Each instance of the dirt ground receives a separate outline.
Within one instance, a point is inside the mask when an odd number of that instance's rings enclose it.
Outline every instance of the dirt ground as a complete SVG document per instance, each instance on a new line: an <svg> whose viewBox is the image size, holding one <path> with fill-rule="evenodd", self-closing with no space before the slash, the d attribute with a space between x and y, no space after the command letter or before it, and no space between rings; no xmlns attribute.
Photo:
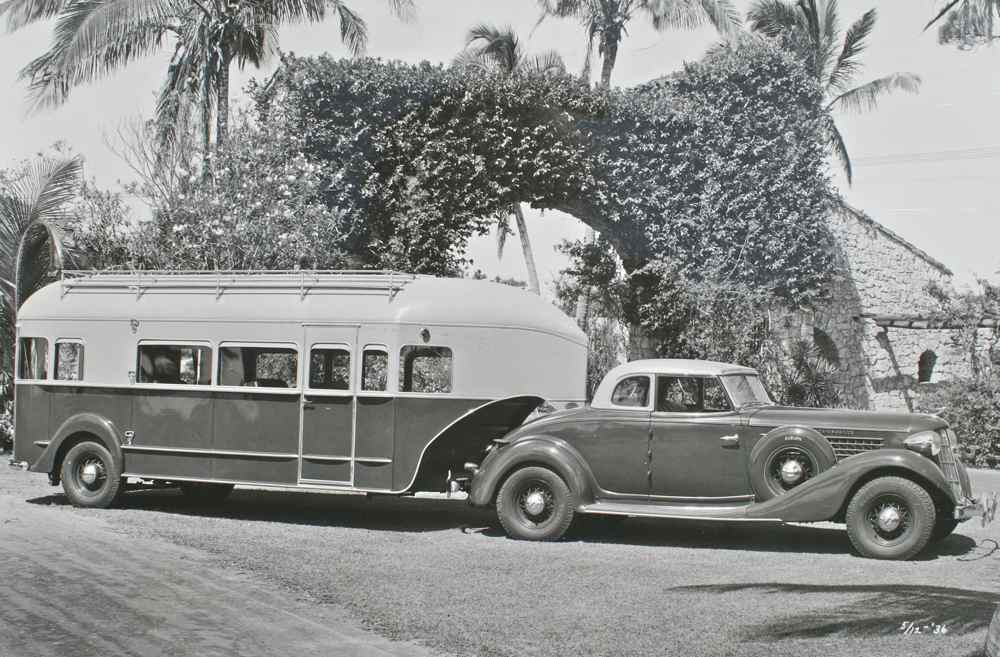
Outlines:
<svg viewBox="0 0 1000 657"><path fill-rule="evenodd" d="M492 513L470 509L461 501L238 490L228 502L214 507L192 505L173 491L130 492L116 509L74 510L43 475L0 469L0 657L83 655L410 656L437 655L478 656L812 655L973 656L981 654L990 617L1000 601L1000 551L991 553L989 539L1000 540L1000 521L984 529L974 520L912 562L878 562L853 556L843 527L830 524L777 526L629 520L617 528L590 527L557 544L509 541L496 527ZM1000 491L1000 471L973 473L976 492ZM918 634L901 631L906 623L925 631Z"/></svg>

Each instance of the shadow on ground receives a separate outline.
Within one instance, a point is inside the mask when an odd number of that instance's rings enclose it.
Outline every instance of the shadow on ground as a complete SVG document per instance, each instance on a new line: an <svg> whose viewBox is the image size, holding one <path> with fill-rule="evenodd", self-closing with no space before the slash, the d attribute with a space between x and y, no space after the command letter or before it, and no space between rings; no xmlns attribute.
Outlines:
<svg viewBox="0 0 1000 657"><path fill-rule="evenodd" d="M862 637L901 635L904 622L927 627L933 624L946 627L948 634L966 634L982 631L988 628L995 609L1000 602L1000 594L946 587L910 585L813 585L782 583L745 583L733 584L683 586L672 589L679 592L731 594L750 592L780 595L787 605L788 596L826 596L839 593L851 599L840 605L825 604L821 609L804 613L790 614L765 624L748 628L745 639L756 641L775 641L793 638Z"/></svg>
<svg viewBox="0 0 1000 657"><path fill-rule="evenodd" d="M131 491L120 498L116 508L122 509L261 522L407 532L425 532L455 530L498 538L504 537L493 510L471 508L462 500L386 496L338 495L283 491L237 490L225 502L212 504L186 499L176 489ZM582 542L783 553L850 554L852 547L842 527L650 519L585 516L578 519L565 540ZM918 558L925 559L969 554L977 544L968 537L956 534L930 547ZM56 494L27 500L34 505L69 505L64 495Z"/></svg>

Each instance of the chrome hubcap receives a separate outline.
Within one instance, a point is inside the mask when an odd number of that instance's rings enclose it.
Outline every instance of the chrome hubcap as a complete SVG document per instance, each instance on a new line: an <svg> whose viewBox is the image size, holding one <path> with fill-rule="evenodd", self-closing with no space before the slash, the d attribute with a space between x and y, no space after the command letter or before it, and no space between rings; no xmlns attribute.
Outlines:
<svg viewBox="0 0 1000 657"><path fill-rule="evenodd" d="M895 532L900 526L902 522L902 517L898 509L894 506L887 506L878 513L877 522L879 529L887 533Z"/></svg>
<svg viewBox="0 0 1000 657"><path fill-rule="evenodd" d="M80 477L83 482L88 485L92 485L98 480L100 473L98 466L92 462L84 465L81 472Z"/></svg>
<svg viewBox="0 0 1000 657"><path fill-rule="evenodd" d="M524 503L524 509L529 515L536 516L540 514L545 510L546 502L544 495L539 491L533 491L526 496Z"/></svg>
<svg viewBox="0 0 1000 657"><path fill-rule="evenodd" d="M797 483L802 478L804 471L802 464L798 460L790 459L783 463L780 469L780 475L782 480L785 484L790 485Z"/></svg>

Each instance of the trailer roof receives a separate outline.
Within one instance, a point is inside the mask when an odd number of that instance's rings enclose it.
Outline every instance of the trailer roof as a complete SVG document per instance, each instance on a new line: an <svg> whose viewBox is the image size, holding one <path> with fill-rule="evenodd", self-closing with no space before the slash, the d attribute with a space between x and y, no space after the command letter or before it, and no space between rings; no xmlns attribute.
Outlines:
<svg viewBox="0 0 1000 657"><path fill-rule="evenodd" d="M417 276L392 272L136 272L92 273L76 272L35 292L23 305L18 314L19 321L48 320L105 320L276 321L334 323L348 322L483 326L531 329L558 335L580 344L586 344L586 335L560 310L542 298L523 289L482 280Z"/></svg>

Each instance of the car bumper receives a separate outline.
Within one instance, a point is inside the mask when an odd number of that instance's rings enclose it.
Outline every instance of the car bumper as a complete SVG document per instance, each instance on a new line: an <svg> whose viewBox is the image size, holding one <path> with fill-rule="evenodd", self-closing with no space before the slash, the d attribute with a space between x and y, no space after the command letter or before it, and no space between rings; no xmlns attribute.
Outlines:
<svg viewBox="0 0 1000 657"><path fill-rule="evenodd" d="M985 510L985 506L981 500L965 499L963 503L959 504L954 507L954 520L963 521L976 517L984 516Z"/></svg>
<svg viewBox="0 0 1000 657"><path fill-rule="evenodd" d="M13 457L9 459L8 464L9 467L22 470L28 470L29 466L28 462L24 461L16 461Z"/></svg>

